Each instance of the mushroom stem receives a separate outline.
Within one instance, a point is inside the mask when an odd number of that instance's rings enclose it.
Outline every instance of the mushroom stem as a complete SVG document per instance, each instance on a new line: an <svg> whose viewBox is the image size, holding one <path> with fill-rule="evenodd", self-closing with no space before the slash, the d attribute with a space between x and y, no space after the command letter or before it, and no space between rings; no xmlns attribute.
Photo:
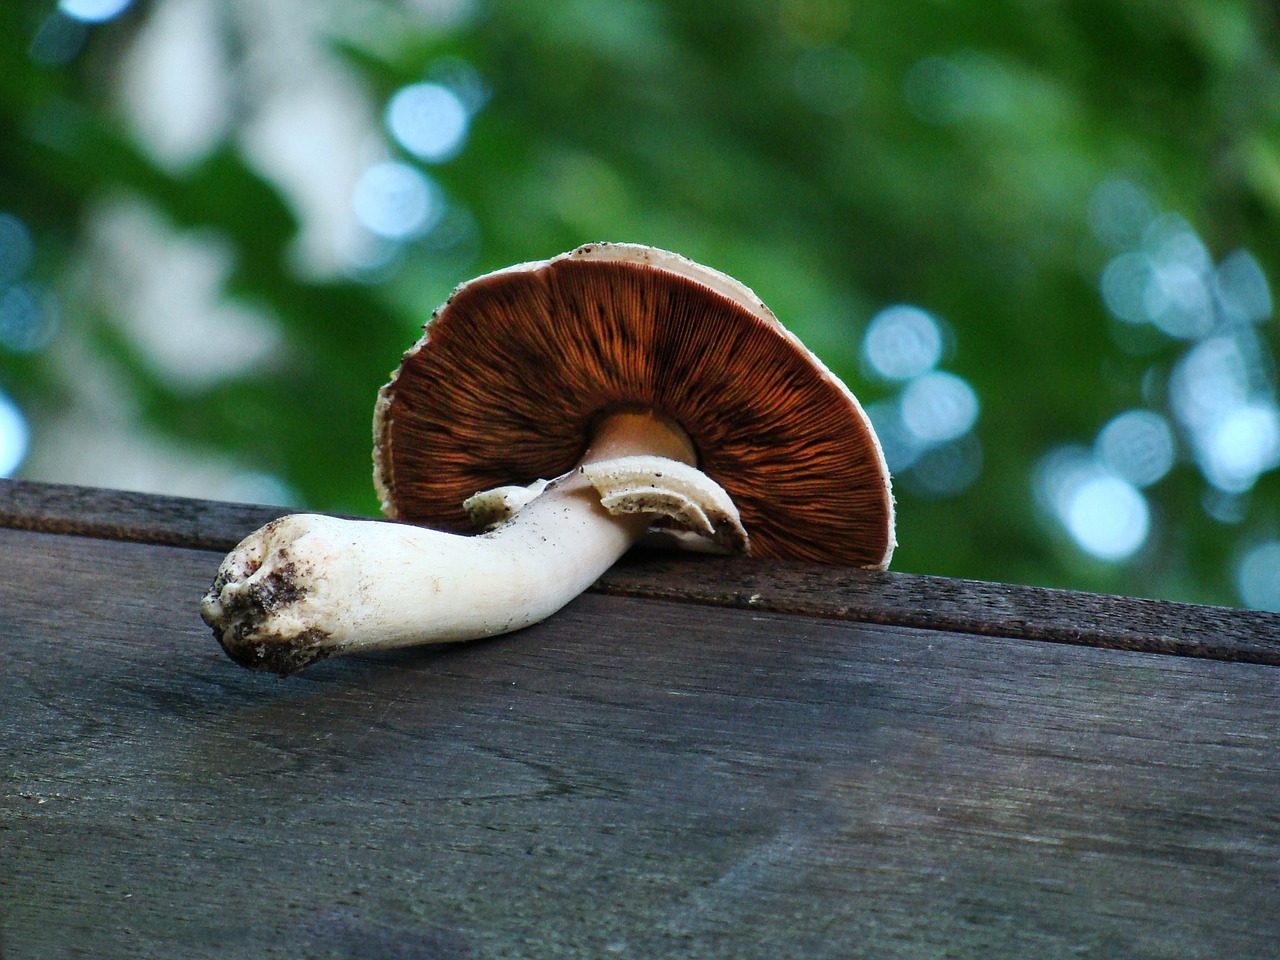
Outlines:
<svg viewBox="0 0 1280 960"><path fill-rule="evenodd" d="M244 666L287 674L333 654L490 637L528 626L551 615L588 587L644 534L655 517L651 513L610 514L579 467L620 457L647 454L693 464L696 458L691 442L679 427L654 413L628 412L611 415L598 424L592 443L576 467L501 526L480 536L462 536L408 525L303 514L284 517L251 534L227 556L201 606L201 615L231 658Z"/></svg>

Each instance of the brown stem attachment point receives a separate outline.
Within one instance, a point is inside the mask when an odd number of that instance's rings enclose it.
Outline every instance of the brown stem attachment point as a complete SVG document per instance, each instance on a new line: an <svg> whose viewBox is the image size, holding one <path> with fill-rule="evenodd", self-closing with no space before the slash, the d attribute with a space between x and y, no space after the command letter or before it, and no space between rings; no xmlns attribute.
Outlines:
<svg viewBox="0 0 1280 960"><path fill-rule="evenodd" d="M595 424L592 440L586 452L574 469L592 463L630 455L643 454L668 458L693 466L697 465L697 453L687 433L674 421L654 411L646 410L628 410L608 414Z"/></svg>

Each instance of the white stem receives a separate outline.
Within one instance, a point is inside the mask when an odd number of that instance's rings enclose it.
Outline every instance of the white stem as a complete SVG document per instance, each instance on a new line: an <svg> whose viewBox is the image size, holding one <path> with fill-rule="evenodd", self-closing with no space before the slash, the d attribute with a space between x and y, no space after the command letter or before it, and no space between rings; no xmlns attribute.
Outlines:
<svg viewBox="0 0 1280 960"><path fill-rule="evenodd" d="M339 653L482 638L516 630L547 618L588 587L642 536L652 521L651 514L610 515L588 480L575 469L496 530L470 538L407 525L303 515L286 516L251 535L226 558L200 610L231 658L245 665L287 674L323 657ZM661 419L647 414L623 414L608 418L581 464L647 452L691 463L694 455L687 439Z"/></svg>

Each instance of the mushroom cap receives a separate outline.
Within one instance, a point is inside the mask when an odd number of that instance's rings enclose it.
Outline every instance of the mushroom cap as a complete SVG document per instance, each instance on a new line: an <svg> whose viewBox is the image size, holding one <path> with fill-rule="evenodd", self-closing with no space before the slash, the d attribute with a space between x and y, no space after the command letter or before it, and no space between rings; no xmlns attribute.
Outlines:
<svg viewBox="0 0 1280 960"><path fill-rule="evenodd" d="M885 568L895 547L893 502L885 459L869 419L852 393L741 282L675 254L638 244L590 244L549 260L512 266L462 284L435 313L379 397L375 413L375 482L387 517L458 532L471 528L462 503L477 491L561 475L574 466L585 451L595 422L612 411L650 409L682 426L695 446L699 467L729 492L750 535L752 556Z"/></svg>

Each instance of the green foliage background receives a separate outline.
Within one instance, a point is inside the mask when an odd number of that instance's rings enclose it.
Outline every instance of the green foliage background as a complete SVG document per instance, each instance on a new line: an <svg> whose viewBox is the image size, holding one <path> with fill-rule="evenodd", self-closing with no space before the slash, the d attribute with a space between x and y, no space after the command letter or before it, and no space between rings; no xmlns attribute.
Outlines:
<svg viewBox="0 0 1280 960"><path fill-rule="evenodd" d="M372 514L368 430L374 394L433 309L456 283L490 269L551 255L595 239L633 240L676 250L742 279L868 403L892 392L859 363L859 344L869 318L890 303L912 303L943 319L953 336L945 366L972 384L981 402L982 474L955 497L932 498L899 483L899 569L1206 601L1238 603L1231 570L1242 549L1280 529L1275 470L1261 477L1236 525L1213 521L1201 507L1206 482L1187 456L1150 492L1154 528L1147 547L1123 564L1090 560L1036 507L1034 465L1053 446L1090 441L1116 412L1160 403L1150 384L1166 375L1184 346L1153 332L1137 343L1106 312L1097 277L1113 252L1089 230L1089 199L1107 178L1127 177L1192 224L1215 259L1247 247L1271 278L1280 276L1280 90L1276 8L1260 0L698 0L484 2L445 30L393 3L312 4L331 46L379 104L447 57L470 63L488 91L462 152L429 170L470 225L461 244L411 243L384 278L308 280L289 264L296 214L228 136L194 168L177 173L152 159L120 119L109 83L123 51L157 6L143 2L89 32L84 50L59 66L34 63L29 49L53 7L33 2L0 4L0 208L27 223L37 244L33 274L61 297L62 324L52 345L34 354L0 350L0 385L31 420L34 446L69 403L58 344L75 340L123 377L145 423L173 439L282 476L309 508ZM142 198L176 229L212 232L235 253L225 294L270 310L286 332L286 345L266 368L200 390L178 389L150 369L79 282L84 230L97 202L120 193ZM931 56L960 69L966 96L913 111L908 88L913 67ZM244 45L230 1L222 22L234 49Z"/></svg>

